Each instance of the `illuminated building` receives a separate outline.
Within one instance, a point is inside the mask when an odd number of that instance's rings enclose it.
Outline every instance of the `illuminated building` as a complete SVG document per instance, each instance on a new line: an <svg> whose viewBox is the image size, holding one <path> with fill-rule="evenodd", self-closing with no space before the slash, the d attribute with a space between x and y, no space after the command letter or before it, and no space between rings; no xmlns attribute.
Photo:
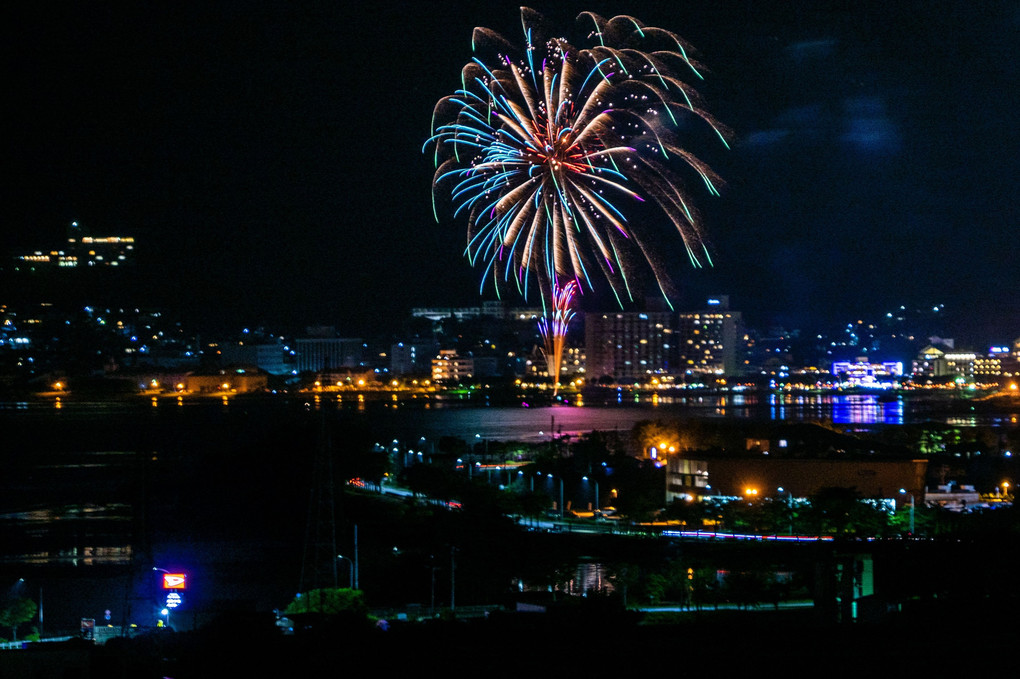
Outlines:
<svg viewBox="0 0 1020 679"><path fill-rule="evenodd" d="M502 301L484 301L481 306L463 307L440 307L412 308L412 316L418 318L426 318L435 322L454 317L461 320L475 318L487 318L497 320L505 319L534 321L542 317L542 311L538 309L509 309Z"/></svg>
<svg viewBox="0 0 1020 679"><path fill-rule="evenodd" d="M1008 379L1020 376L1020 338L1013 342L1012 348L1008 346L992 347L989 354L999 358L1001 369L1001 376ZM1011 382L1015 384L1015 379Z"/></svg>
<svg viewBox="0 0 1020 679"><path fill-rule="evenodd" d="M280 343L239 343L234 344L220 343L218 347L221 365L252 365L272 375L282 375L291 373L293 366L287 361L288 355L287 347Z"/></svg>
<svg viewBox="0 0 1020 679"><path fill-rule="evenodd" d="M751 495L762 498L791 497L801 498L815 496L821 489L830 487L853 488L864 497L894 501L901 496L899 489L907 489L919 503L924 502L925 482L928 461L921 459L902 460L888 459L878 460L802 459L763 457L758 458L710 456L700 459L691 459L685 456L672 456L667 462L666 501L703 499L710 496L737 497Z"/></svg>
<svg viewBox="0 0 1020 679"><path fill-rule="evenodd" d="M580 347L566 347L560 369L560 382L566 382L586 374L586 360L585 349ZM540 377L547 378L548 374L547 362L542 349L536 345L531 353L525 361L525 372L529 377L536 378Z"/></svg>
<svg viewBox="0 0 1020 679"><path fill-rule="evenodd" d="M72 222L68 230L66 248L35 252L15 257L30 268L55 268L60 269L77 268L126 266L134 263L134 247L135 241L133 237L115 236L95 237L83 234L78 222Z"/></svg>
<svg viewBox="0 0 1020 679"><path fill-rule="evenodd" d="M994 353L990 353L986 355L976 355L973 360L972 374L976 381L981 382L985 382L996 381L1003 373L1002 357Z"/></svg>
<svg viewBox="0 0 1020 679"><path fill-rule="evenodd" d="M945 351L930 345L922 350L917 358L913 362L913 375L915 380L937 378L961 378L968 381L987 382L997 381L1003 374L1003 363L1005 359L1007 369L1010 364L1007 347L993 347L992 351L985 355L963 351Z"/></svg>
<svg viewBox="0 0 1020 679"><path fill-rule="evenodd" d="M564 355L560 371L561 375L561 379L571 379L579 376L583 376L586 372L586 356L582 347L566 347L564 351Z"/></svg>
<svg viewBox="0 0 1020 679"><path fill-rule="evenodd" d="M965 511L983 506L988 507L987 503L983 503L981 496L972 485L941 484L933 491L926 491L925 496L925 503L930 506L936 506L951 511Z"/></svg>
<svg viewBox="0 0 1020 679"><path fill-rule="evenodd" d="M978 356L972 352L947 352L938 360L942 367L941 374L957 376L973 379Z"/></svg>
<svg viewBox="0 0 1020 679"><path fill-rule="evenodd" d="M294 347L296 354L296 368L299 373L308 372L320 372L340 368L356 368L362 365L364 350L365 345L360 338L301 338L294 341Z"/></svg>
<svg viewBox="0 0 1020 679"><path fill-rule="evenodd" d="M10 309L5 305L0 305L0 347L4 347L12 349L23 348L28 347L31 343L31 338L19 330L19 323L16 312Z"/></svg>
<svg viewBox="0 0 1020 679"><path fill-rule="evenodd" d="M617 382L645 382L655 375L670 374L673 367L672 361L674 334L672 314L668 312L617 312L613 313L585 313L586 359L585 372L589 381L610 378Z"/></svg>
<svg viewBox="0 0 1020 679"><path fill-rule="evenodd" d="M394 375L415 375L428 373L431 366L431 357L435 355L437 347L435 342L428 341L426 342L399 342L391 345L390 356L390 372Z"/></svg>
<svg viewBox="0 0 1020 679"><path fill-rule="evenodd" d="M914 379L924 378L941 377L949 374L946 367L944 358L945 352L932 345L930 345L921 350L917 359L912 362L912 372Z"/></svg>
<svg viewBox="0 0 1020 679"><path fill-rule="evenodd" d="M681 455L668 456L666 467L666 483L667 487L666 498L668 503L678 499L687 500L695 500L706 496L710 493L709 484L708 462L689 458Z"/></svg>
<svg viewBox="0 0 1020 679"><path fill-rule="evenodd" d="M474 376L474 360L470 357L459 356L456 350L449 349L440 351L438 356L432 359L432 382L454 384Z"/></svg>
<svg viewBox="0 0 1020 679"><path fill-rule="evenodd" d="M187 392L196 393L214 393L218 394L247 393L265 391L268 386L268 376L262 371L239 368L231 370L212 373L195 373L187 375L184 380L184 387Z"/></svg>
<svg viewBox="0 0 1020 679"><path fill-rule="evenodd" d="M741 312L730 310L728 295L708 299L706 309L701 311L680 313L676 336L678 363L680 370L689 375L715 376L719 377L741 374L744 370L745 361L740 350L743 341Z"/></svg>
<svg viewBox="0 0 1020 679"><path fill-rule="evenodd" d="M862 358L852 362L848 361L836 362L832 365L832 375L836 376L841 382L853 387L888 387L893 385L896 378L901 377L903 373L903 367L901 362L895 362L871 363Z"/></svg>

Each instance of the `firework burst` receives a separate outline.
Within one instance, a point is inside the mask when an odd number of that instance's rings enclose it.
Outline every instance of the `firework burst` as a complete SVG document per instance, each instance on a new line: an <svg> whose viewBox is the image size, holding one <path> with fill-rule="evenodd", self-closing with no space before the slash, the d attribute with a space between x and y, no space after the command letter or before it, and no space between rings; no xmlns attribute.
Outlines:
<svg viewBox="0 0 1020 679"><path fill-rule="evenodd" d="M605 278L619 301L632 298L627 272L632 261L647 261L664 296L671 287L658 251L663 232L677 231L694 266L712 262L703 243L699 220L686 189L691 179L716 195L718 180L712 171L680 143L679 132L699 122L725 142L723 133L704 108L689 81L702 78L688 46L673 32L645 26L629 15L606 20L586 11L577 20L589 30L588 47L575 47L562 38L543 38L541 16L526 8L521 11L525 40L523 52L489 29L476 28L472 37L476 55L463 69L461 89L437 102L433 117L433 133L426 145L435 151L434 197L450 192L456 215L467 214L469 227L466 254L471 264L483 267L482 288L492 283L498 292L514 286L524 298L537 283L543 303L558 307L557 281L573 280L592 289L595 279ZM646 200L667 218L630 223L626 216Z"/></svg>

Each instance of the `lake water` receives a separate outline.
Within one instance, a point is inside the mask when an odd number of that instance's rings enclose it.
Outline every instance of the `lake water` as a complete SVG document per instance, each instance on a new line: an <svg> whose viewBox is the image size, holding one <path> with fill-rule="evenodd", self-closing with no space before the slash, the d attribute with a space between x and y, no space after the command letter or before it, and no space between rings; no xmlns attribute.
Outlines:
<svg viewBox="0 0 1020 679"><path fill-rule="evenodd" d="M253 607L273 607L296 586L311 477L311 455L319 441L323 414L357 425L381 442L419 443L450 435L468 440L538 441L561 435L603 431L628 432L637 421L689 416L793 422L824 420L863 429L932 419L962 426L1015 424L1018 412L987 412L964 404L921 398L883 400L873 395L790 395L760 394L640 396L619 392L601 400L553 406L533 404L499 405L448 398L403 398L320 395L214 399L165 397L107 401L52 400L0 404L0 586L25 578L30 592L45 585L48 628L68 628L82 615L104 621L109 610L112 623L152 620L153 568L187 568L196 575L195 597L250 602Z"/></svg>
<svg viewBox="0 0 1020 679"><path fill-rule="evenodd" d="M512 405L490 405L485 401L450 398L418 398L359 400L357 396L316 395L304 401L304 408L338 407L347 413L355 413L381 435L391 432L400 440L415 440L419 437L455 436L465 439L535 441L555 435L587 433L594 430L626 432L642 420L690 417L727 418L790 422L826 421L865 429L871 426L908 424L932 420L964 426L1015 424L1020 413L1020 404L1013 411L997 412L979 411L959 399L926 395L887 398L874 394L794 394L756 393L675 395L637 394L621 391L602 396L597 400L579 398L557 405L520 403Z"/></svg>

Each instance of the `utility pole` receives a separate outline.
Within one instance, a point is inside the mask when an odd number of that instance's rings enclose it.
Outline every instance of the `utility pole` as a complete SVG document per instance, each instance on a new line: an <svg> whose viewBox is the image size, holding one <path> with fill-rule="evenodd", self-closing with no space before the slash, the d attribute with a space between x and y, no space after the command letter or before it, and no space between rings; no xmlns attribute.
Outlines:
<svg viewBox="0 0 1020 679"><path fill-rule="evenodd" d="M430 601L430 617L434 617L435 613L435 590L436 572L435 559L434 555L430 555L431 582Z"/></svg>
<svg viewBox="0 0 1020 679"><path fill-rule="evenodd" d="M358 528L357 524L354 524L354 558L353 562L354 580L354 589L360 589L359 584L359 571L358 548Z"/></svg>
<svg viewBox="0 0 1020 679"><path fill-rule="evenodd" d="M337 553L335 527L335 489L331 437L325 409L323 409L320 438L314 456L307 523L299 593L331 587L335 589L338 585Z"/></svg>
<svg viewBox="0 0 1020 679"><path fill-rule="evenodd" d="M564 495L563 479L561 476L559 480L560 482L559 504L560 508L560 518L565 518Z"/></svg>
<svg viewBox="0 0 1020 679"><path fill-rule="evenodd" d="M451 614L455 612L455 559L456 547L451 546L451 597L450 601L451 609Z"/></svg>

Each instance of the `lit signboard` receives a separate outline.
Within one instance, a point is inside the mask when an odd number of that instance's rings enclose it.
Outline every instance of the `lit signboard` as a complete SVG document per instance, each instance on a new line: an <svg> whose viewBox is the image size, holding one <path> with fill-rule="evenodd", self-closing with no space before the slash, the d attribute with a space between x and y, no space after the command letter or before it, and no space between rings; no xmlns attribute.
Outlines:
<svg viewBox="0 0 1020 679"><path fill-rule="evenodd" d="M166 608L173 609L177 607L182 603L182 599L180 594L175 591L171 591L167 596L166 601Z"/></svg>
<svg viewBox="0 0 1020 679"><path fill-rule="evenodd" d="M163 589L174 590L182 590L186 589L186 574L182 573L163 573Z"/></svg>

